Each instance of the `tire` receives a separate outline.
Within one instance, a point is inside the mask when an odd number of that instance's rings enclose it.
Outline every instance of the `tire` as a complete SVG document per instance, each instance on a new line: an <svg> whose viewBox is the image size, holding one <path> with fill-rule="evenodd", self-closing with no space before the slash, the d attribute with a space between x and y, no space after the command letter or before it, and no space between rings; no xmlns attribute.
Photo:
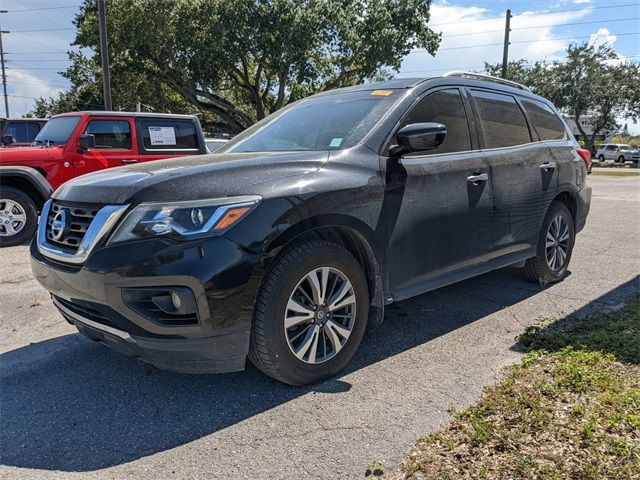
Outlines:
<svg viewBox="0 0 640 480"><path fill-rule="evenodd" d="M38 219L37 207L33 199L22 191L16 188L3 186L0 190L0 247L15 246L23 243L31 239L36 231ZM24 222L20 224L16 218L24 218ZM15 234L10 232L15 230Z"/></svg>
<svg viewBox="0 0 640 480"><path fill-rule="evenodd" d="M605 160L605 159L604 155L600 154L598 157L598 161L600 162L604 162Z"/></svg>
<svg viewBox="0 0 640 480"><path fill-rule="evenodd" d="M617 161L619 162L617 163L625 163L625 157L623 156L619 156Z"/></svg>
<svg viewBox="0 0 640 480"><path fill-rule="evenodd" d="M334 375L345 367L355 353L360 344L365 331L368 317L369 300L366 277L361 266L351 253L339 245L321 240L314 240L292 246L276 259L266 274L254 308L249 354L249 358L254 365L265 374L284 383L300 386L314 383ZM326 296L339 306L345 300L354 300L354 304L340 309L325 310L319 302L320 307L312 310L311 306L317 298L311 289L310 276L322 268L321 276L328 272L325 290L329 292ZM305 312L302 317L314 316L300 323L296 312L286 307L296 300L300 300L296 307L305 302ZM314 334L318 339L317 348L303 349L308 339L313 344ZM334 332L346 332L350 325L351 329L348 337L341 337ZM285 329L285 315L290 323L292 319L296 324ZM338 294L343 286L346 290L344 295ZM316 275L315 279L322 283L322 277ZM306 297L300 296L302 290L307 293ZM337 338L338 342L336 349L332 347ZM351 286L344 282L342 277L346 278ZM297 346L299 358L294 352ZM318 361L312 362L312 355ZM337 329L338 324L343 330Z"/></svg>
<svg viewBox="0 0 640 480"><path fill-rule="evenodd" d="M543 224L539 237L536 252L536 256L529 259L525 262L524 272L527 278L533 281L544 285L554 283L562 279L565 275L570 262L575 240L575 229L573 219L570 212L565 204L560 202L553 202L548 211ZM561 217L560 224L564 223L567 228L567 234L566 241L554 243L554 245L548 247L556 249L556 257L551 253L551 262L548 258L547 244L548 234L553 235L551 230L552 224L557 217ZM566 251L562 254L558 251L562 248L562 244L566 246ZM552 267L555 258L563 262ZM560 229L561 234L556 237L564 238L563 229Z"/></svg>

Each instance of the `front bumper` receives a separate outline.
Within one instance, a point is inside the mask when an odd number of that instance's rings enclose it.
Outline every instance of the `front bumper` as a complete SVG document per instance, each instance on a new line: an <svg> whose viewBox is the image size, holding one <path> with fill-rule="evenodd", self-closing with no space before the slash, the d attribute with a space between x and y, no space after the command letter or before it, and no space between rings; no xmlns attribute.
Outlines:
<svg viewBox="0 0 640 480"><path fill-rule="evenodd" d="M82 267L59 264L43 256L34 242L31 247L31 266L37 281L52 294L53 302L67 321L76 326L81 333L93 340L100 341L118 352L135 357L162 369L192 373L219 373L243 370L249 345L249 335L254 301L262 274L262 257L222 237L215 237L194 242L180 243L156 239L102 248L93 252ZM193 292L197 311L197 322L182 326L179 322L161 324L133 309L123 298L123 291L134 289L176 287L187 288Z"/></svg>

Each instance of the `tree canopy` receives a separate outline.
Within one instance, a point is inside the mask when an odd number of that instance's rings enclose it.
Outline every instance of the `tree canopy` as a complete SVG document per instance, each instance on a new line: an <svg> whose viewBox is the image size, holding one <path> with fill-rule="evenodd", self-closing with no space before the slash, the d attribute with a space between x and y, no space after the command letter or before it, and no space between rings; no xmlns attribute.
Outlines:
<svg viewBox="0 0 640 480"><path fill-rule="evenodd" d="M636 122L640 117L640 65L621 60L612 47L606 44L598 46L583 44L568 46L566 59L548 62L538 62L529 66L525 60L511 61L507 67L507 78L529 86L536 93L549 99L565 114L574 120L587 148L592 148L597 134L608 131L617 131L620 127L617 121L621 118ZM579 121L582 115L589 115L594 130L589 136ZM485 71L493 75L499 75L501 65L485 64Z"/></svg>
<svg viewBox="0 0 640 480"><path fill-rule="evenodd" d="M414 48L422 48L434 54L441 38L428 27L430 0L109 0L106 5L114 104L130 110L138 100L154 108L163 110L208 112L222 131L237 132L290 102L316 92L388 77L399 68L403 57ZM69 54L73 64L64 74L74 85L71 92L62 94L58 99L42 100L38 105L46 112L75 101L77 106L101 103L99 57L97 53L90 57L79 54ZM96 0L85 0L75 20L78 29L74 45L99 51Z"/></svg>

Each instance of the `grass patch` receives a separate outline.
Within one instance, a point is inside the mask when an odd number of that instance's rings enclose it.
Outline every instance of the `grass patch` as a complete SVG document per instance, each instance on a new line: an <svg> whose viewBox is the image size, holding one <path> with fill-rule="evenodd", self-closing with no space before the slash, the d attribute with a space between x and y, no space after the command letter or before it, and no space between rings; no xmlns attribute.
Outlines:
<svg viewBox="0 0 640 480"><path fill-rule="evenodd" d="M512 479L516 478L561 479L640 479L640 297L636 297L621 310L584 319L571 317L530 327L518 338L519 346L527 353L520 363L510 368L505 379L497 385L486 389L478 404L464 410L453 412L454 419L445 429L420 439L414 450L392 476L383 478L438 479Z"/></svg>
<svg viewBox="0 0 640 480"><path fill-rule="evenodd" d="M640 170L617 170L613 169L611 170L593 170L591 175L600 176L640 176Z"/></svg>

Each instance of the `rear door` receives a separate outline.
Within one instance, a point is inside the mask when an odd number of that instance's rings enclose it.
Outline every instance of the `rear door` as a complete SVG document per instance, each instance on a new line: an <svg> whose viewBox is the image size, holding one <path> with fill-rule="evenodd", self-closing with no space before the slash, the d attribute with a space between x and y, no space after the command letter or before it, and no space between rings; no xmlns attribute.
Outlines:
<svg viewBox="0 0 640 480"><path fill-rule="evenodd" d="M448 126L444 143L437 149L409 154L402 158L399 165L387 167L387 196L394 199L385 203L396 206L386 212L390 237L388 252L389 283L394 298L401 299L441 285L458 280L457 276L488 260L492 241L492 195L488 162L477 148L473 126L469 124L470 109L461 89L448 87L426 93L400 123L399 128L408 124L424 122L437 122Z"/></svg>
<svg viewBox="0 0 640 480"><path fill-rule="evenodd" d="M189 118L145 117L136 118L136 124L139 141L138 149L139 155L139 161L143 162L172 157L193 155L206 152L206 148L203 142L203 138L198 123Z"/></svg>
<svg viewBox="0 0 640 480"><path fill-rule="evenodd" d="M138 155L134 148L134 142L135 136L133 119L122 116L89 116L87 121L82 131L83 134L92 134L95 138L95 147L87 151L82 151L79 147L75 153L74 163L76 176L103 169L137 163Z"/></svg>
<svg viewBox="0 0 640 480"><path fill-rule="evenodd" d="M526 255L535 249L543 215L542 200L543 183L548 183L553 173L543 169L542 165L550 163L549 149L543 142L533 141L525 114L513 95L489 90L470 89L477 118L480 139L484 154L491 167L491 180L494 198L494 237L493 244L494 258L510 255L517 261L521 255Z"/></svg>

